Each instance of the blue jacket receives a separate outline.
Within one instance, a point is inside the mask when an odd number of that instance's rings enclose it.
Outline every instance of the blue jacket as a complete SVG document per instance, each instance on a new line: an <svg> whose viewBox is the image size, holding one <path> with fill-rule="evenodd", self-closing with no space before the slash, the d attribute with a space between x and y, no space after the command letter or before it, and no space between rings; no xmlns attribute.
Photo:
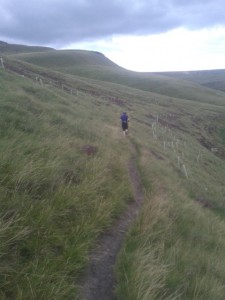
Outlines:
<svg viewBox="0 0 225 300"><path fill-rule="evenodd" d="M128 122L128 117L126 113L122 113L124 114L121 114L120 118L122 122Z"/></svg>

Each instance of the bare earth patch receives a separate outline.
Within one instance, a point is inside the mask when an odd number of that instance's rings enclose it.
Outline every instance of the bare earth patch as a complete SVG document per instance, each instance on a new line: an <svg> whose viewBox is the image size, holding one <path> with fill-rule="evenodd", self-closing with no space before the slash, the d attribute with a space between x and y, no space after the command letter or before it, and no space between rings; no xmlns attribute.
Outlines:
<svg viewBox="0 0 225 300"><path fill-rule="evenodd" d="M82 283L81 284L81 300L115 300L116 298L115 292L116 280L114 270L116 259L126 235L127 232L138 215L140 209L144 198L144 194L140 179L140 177L135 164L135 156L133 156L128 165L131 183L133 187L134 200L128 207L125 213L118 218L114 225L103 235L100 238L97 249L94 250L90 257L90 261L88 266Z"/></svg>
<svg viewBox="0 0 225 300"><path fill-rule="evenodd" d="M94 155L96 154L98 150L97 147L96 147L92 145L86 144L87 145L83 145L82 149L84 153L86 153L88 155Z"/></svg>

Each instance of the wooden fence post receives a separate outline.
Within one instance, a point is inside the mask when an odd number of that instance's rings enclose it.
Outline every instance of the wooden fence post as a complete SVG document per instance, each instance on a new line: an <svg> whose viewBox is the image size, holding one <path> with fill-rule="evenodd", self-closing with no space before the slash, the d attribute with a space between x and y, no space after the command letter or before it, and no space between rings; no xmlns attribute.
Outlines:
<svg viewBox="0 0 225 300"><path fill-rule="evenodd" d="M3 68L4 69L5 68L4 65L3 58L1 56L0 60L2 69Z"/></svg>

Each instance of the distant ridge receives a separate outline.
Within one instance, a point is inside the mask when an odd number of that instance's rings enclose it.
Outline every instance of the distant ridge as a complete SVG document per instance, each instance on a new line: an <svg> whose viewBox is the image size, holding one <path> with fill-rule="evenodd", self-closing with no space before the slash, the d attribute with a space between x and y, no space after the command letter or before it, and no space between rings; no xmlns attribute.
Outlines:
<svg viewBox="0 0 225 300"><path fill-rule="evenodd" d="M24 53L35 52L39 52L52 51L56 49L54 49L49 47L37 46L29 46L17 44L10 44L6 42L2 41L0 41L0 54L11 54Z"/></svg>
<svg viewBox="0 0 225 300"><path fill-rule="evenodd" d="M11 58L54 71L60 72L66 74L79 77L123 85L130 87L171 97L193 100L202 101L210 94L212 103L216 94L219 92L221 99L224 99L225 83L225 70L200 71L182 72L138 72L130 71L118 65L109 59L103 54L99 52L87 50L71 49L57 50L52 48L36 46L12 45L2 42L0 44L0 53Z"/></svg>
<svg viewBox="0 0 225 300"><path fill-rule="evenodd" d="M177 78L191 81L193 82L209 88L218 90L225 91L225 69L216 69L214 70L206 70L192 71L188 71L164 72L159 72L149 73L152 74L166 76L174 78Z"/></svg>

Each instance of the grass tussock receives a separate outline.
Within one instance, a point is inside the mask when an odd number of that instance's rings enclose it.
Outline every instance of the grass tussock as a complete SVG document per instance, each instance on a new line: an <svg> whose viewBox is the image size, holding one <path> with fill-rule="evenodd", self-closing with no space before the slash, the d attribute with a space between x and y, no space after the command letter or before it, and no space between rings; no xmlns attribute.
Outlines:
<svg viewBox="0 0 225 300"><path fill-rule="evenodd" d="M169 199L167 196L163 199L156 196L148 199L139 221L131 232L128 238L127 243L121 254L119 271L120 281L118 292L120 299L224 299L225 291L223 282L224 274L223 256L225 245L225 241L224 222L210 212L202 210L196 203L192 203L185 195L175 195L171 191Z"/></svg>

